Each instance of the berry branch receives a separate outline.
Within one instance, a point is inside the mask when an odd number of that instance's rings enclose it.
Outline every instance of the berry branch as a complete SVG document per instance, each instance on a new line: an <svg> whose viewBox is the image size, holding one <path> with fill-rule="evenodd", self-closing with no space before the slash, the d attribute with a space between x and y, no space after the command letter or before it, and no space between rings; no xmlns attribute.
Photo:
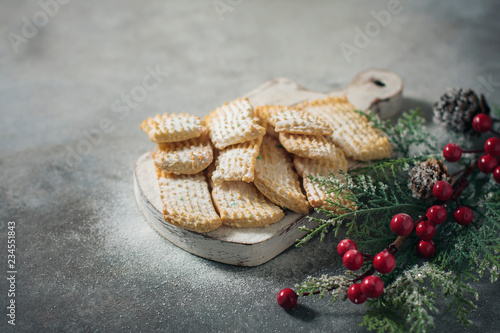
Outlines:
<svg viewBox="0 0 500 333"><path fill-rule="evenodd" d="M500 138L492 125L498 121L489 116L489 109L483 97L476 98L467 91L460 90L456 103L470 103L468 107L451 108L449 99L441 106L436 107L436 113L448 113L457 110L465 110L464 114L472 118L457 126L466 135L470 135L469 128L479 134L490 132L495 134L484 142L484 149L473 149L463 150L460 145L453 143L446 144L441 154L447 162L461 161L463 154L483 154L471 161L469 157L464 168L450 175L442 162L433 158L432 147L438 147L437 140L423 130L424 119L418 115L418 111L411 111L401 117L402 121L395 125L378 120L375 115L366 115L375 126L386 133L391 141L404 156L396 159L380 161L346 174L346 183L333 179L315 179L335 193L350 193L346 198L354 202L358 209L354 210L342 206L340 201L330 203L345 211L338 214L322 210L330 219L312 218L320 224L315 229L303 229L309 233L298 243L301 245L318 233L322 240L328 229L335 228L335 235L342 226L347 227L347 234L362 239L360 244L368 244L372 247L382 246L383 250L375 255L359 251L356 243L350 239L345 239L338 243L337 251L350 275L365 266L364 272L354 277L324 275L320 278L309 278L298 287L297 292L288 288L282 290L276 298L282 307L289 309L294 307L299 296L325 295L330 292L335 300L342 295L357 305L366 302L370 308L362 324L377 330L401 328L398 318L423 331L433 326L430 312L437 312L432 300L437 296L426 288L416 286L427 281L457 287L443 289L443 296L453 298L450 305L456 307L455 313L461 323L467 324L466 314L475 306L464 294L476 294L462 279L471 278L475 273L481 276L486 269L491 273L492 281L497 279L500 265L500 240L495 236L500 230L500 189L494 183L500 183ZM402 296L409 291L419 294L411 297L422 297L422 305L431 310L417 309ZM408 157L412 146L419 145L424 147L420 156ZM388 247L382 244L387 238L388 229L398 236ZM456 206L452 215L455 223L442 224L449 219L447 212L453 202ZM466 204L473 198L482 195L480 204ZM417 258L412 253L406 243L416 244ZM422 260L429 260L438 264L418 264ZM436 201L430 208L427 201L432 198ZM439 247L437 251L433 239L437 236ZM491 174L494 182L488 181L487 174ZM453 268L455 272L446 272L444 268ZM406 213L392 214L405 208ZM411 313L419 313L420 319L415 318ZM466 108L475 108L479 111L471 112ZM407 181L408 189L400 186ZM414 222L410 216L420 216ZM398 312L408 314L399 318ZM448 115L442 119L456 119ZM473 222L474 228L466 227ZM410 177L405 181L404 174ZM420 214L426 208L426 214ZM471 264L479 265L476 269Z"/></svg>

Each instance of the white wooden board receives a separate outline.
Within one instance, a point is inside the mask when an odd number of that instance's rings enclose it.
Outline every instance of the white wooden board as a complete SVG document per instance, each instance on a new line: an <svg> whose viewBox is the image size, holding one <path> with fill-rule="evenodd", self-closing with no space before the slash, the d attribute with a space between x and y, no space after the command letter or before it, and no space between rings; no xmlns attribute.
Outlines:
<svg viewBox="0 0 500 333"><path fill-rule="evenodd" d="M310 227L314 225L307 217L287 210L283 219L276 223L267 227L242 229L236 228L223 227L208 233L197 233L174 226L166 222L163 217L157 180L151 155L148 151L137 160L134 169L134 188L137 204L150 224L163 236L177 246L189 252L202 257L227 264L246 266L256 266L266 262L273 258L295 243L300 238L305 234L298 228L303 225ZM358 109L365 110L370 108L380 114L384 118L393 116L400 110L402 99L402 80L395 73L379 70L369 70L358 74L347 88L331 92L327 94L308 90L289 79L283 78L276 78L267 82L245 95L254 106L269 104L293 105L302 101L346 94L348 98Z"/></svg>

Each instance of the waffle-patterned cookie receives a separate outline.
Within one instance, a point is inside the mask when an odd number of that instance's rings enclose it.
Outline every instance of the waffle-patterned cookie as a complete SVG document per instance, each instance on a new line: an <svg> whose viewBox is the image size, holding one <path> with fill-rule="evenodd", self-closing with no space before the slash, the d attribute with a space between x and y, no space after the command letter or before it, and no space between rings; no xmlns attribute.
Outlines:
<svg viewBox="0 0 500 333"><path fill-rule="evenodd" d="M306 199L301 190L298 176L293 169L293 165L286 151L282 148L277 140L271 137L265 136L261 147L255 170L255 176L254 183L258 190L271 201L281 207L287 208L299 213L305 214L309 212L310 207Z"/></svg>
<svg viewBox="0 0 500 333"><path fill-rule="evenodd" d="M239 181L252 182L254 179L254 172L257 159L262 141L262 137L258 137L257 139L230 146L219 151L215 164L216 169L212 174L212 181L215 183L219 183L223 181Z"/></svg>
<svg viewBox="0 0 500 333"><path fill-rule="evenodd" d="M299 106L312 114L316 115L328 122L333 130L332 139L335 145L343 149L347 156L357 160L365 161L389 157L391 153L392 149L387 137L383 136L375 129L370 124L366 117L354 112L354 107L345 97L328 97L324 99L301 103Z"/></svg>
<svg viewBox="0 0 500 333"><path fill-rule="evenodd" d="M281 132L283 133L279 133L279 139L284 148L289 152L299 156L314 159L331 159L335 152L335 146L330 138L318 135L311 135L291 134Z"/></svg>
<svg viewBox="0 0 500 333"><path fill-rule="evenodd" d="M211 196L209 192L207 183L203 174L199 173L194 175L178 175L167 173L157 169L158 180L163 211L165 221L179 227L198 232L208 232L216 229L221 226L222 222L220 218L217 214L213 205Z"/></svg>
<svg viewBox="0 0 500 333"><path fill-rule="evenodd" d="M212 196L214 204L221 218L223 225L234 227L257 227L266 226L280 220L284 215L283 211L277 206L271 202L258 191L253 184L239 181L232 181L230 182L224 182L215 186L212 192Z"/></svg>
<svg viewBox="0 0 500 333"><path fill-rule="evenodd" d="M222 149L228 146L252 140L263 136L266 132L265 128L259 125L256 118L254 118L254 110L246 98L244 99L238 99L222 106L211 112L205 118L205 123L208 128L210 138L217 149Z"/></svg>
<svg viewBox="0 0 500 333"><path fill-rule="evenodd" d="M298 173L303 177L303 185L307 195L307 198L312 207L317 208L323 208L340 213L344 210L336 205L332 205L328 200L349 208L356 209L352 202L342 197L342 195L335 192L331 192L322 185L316 180L309 177L329 179L330 173L334 175L339 175L339 170L347 171L347 161L341 149L336 149L335 158L329 160L311 159L295 156L294 159L294 164Z"/></svg>
<svg viewBox="0 0 500 333"><path fill-rule="evenodd" d="M164 143L158 144L158 149L152 152L154 162L157 168L169 173L180 174L195 174L205 169L213 161L213 150L209 140L208 135L205 133L199 137L179 142Z"/></svg>
<svg viewBox="0 0 500 333"><path fill-rule="evenodd" d="M203 130L200 118L196 116L182 113L178 114L173 113L171 114L166 113L163 115L157 115L153 118L150 117L142 122L140 126L143 131L149 136L150 140L157 143L176 142L198 137L202 134Z"/></svg>
<svg viewBox="0 0 500 333"><path fill-rule="evenodd" d="M294 134L315 135L329 135L333 133L330 125L316 117L298 108L282 107L278 106L279 111L272 114L269 118L269 123L274 126L274 130L277 132L282 132Z"/></svg>

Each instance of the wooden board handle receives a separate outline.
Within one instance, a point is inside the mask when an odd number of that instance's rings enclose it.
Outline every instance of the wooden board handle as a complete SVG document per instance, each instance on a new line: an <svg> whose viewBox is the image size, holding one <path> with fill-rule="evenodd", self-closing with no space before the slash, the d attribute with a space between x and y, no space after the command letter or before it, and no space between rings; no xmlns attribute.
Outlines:
<svg viewBox="0 0 500 333"><path fill-rule="evenodd" d="M333 91L328 95L335 96L341 94L345 94L351 103L361 110L366 111L370 109L376 113L382 118L389 118L400 112L402 104L402 98L403 82L400 76L392 72L385 70L373 69L369 69L358 74L352 81L347 88L341 91Z"/></svg>
<svg viewBox="0 0 500 333"><path fill-rule="evenodd" d="M382 118L386 118L394 116L401 110L402 102L402 92L403 86L402 79L396 74L392 72L384 70L371 69L359 73L346 88L333 91L327 94L309 90L301 86L293 80L286 78L274 78L265 83L243 96L248 97L253 106L269 104L294 105L306 100L324 99L327 95L334 96L340 96L345 94L351 103L358 109L365 111L370 109L379 114Z"/></svg>

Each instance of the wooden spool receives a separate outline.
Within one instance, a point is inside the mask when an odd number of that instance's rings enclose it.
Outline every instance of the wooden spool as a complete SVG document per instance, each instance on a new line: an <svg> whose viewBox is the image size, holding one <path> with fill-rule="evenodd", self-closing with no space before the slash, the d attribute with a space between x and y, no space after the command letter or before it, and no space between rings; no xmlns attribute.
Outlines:
<svg viewBox="0 0 500 333"><path fill-rule="evenodd" d="M306 217L287 210L283 219L276 223L266 227L256 228L232 228L224 226L214 231L207 233L197 233L171 225L164 220L162 212L159 189L151 155L148 151L136 161L134 168L134 188L137 204L150 224L164 237L177 246L193 254L212 260L232 265L249 266L255 266L265 263L276 256L295 243L305 233L299 230L300 226L312 227L316 224ZM292 105L307 100L320 99L328 96L339 96L345 94L351 103L357 108L363 110L371 109L379 114L383 118L391 117L400 111L402 102L402 79L394 73L383 70L368 70L358 74L345 89L332 91L328 94L307 90L288 78L273 78L245 95L250 101L253 106L271 104Z"/></svg>

